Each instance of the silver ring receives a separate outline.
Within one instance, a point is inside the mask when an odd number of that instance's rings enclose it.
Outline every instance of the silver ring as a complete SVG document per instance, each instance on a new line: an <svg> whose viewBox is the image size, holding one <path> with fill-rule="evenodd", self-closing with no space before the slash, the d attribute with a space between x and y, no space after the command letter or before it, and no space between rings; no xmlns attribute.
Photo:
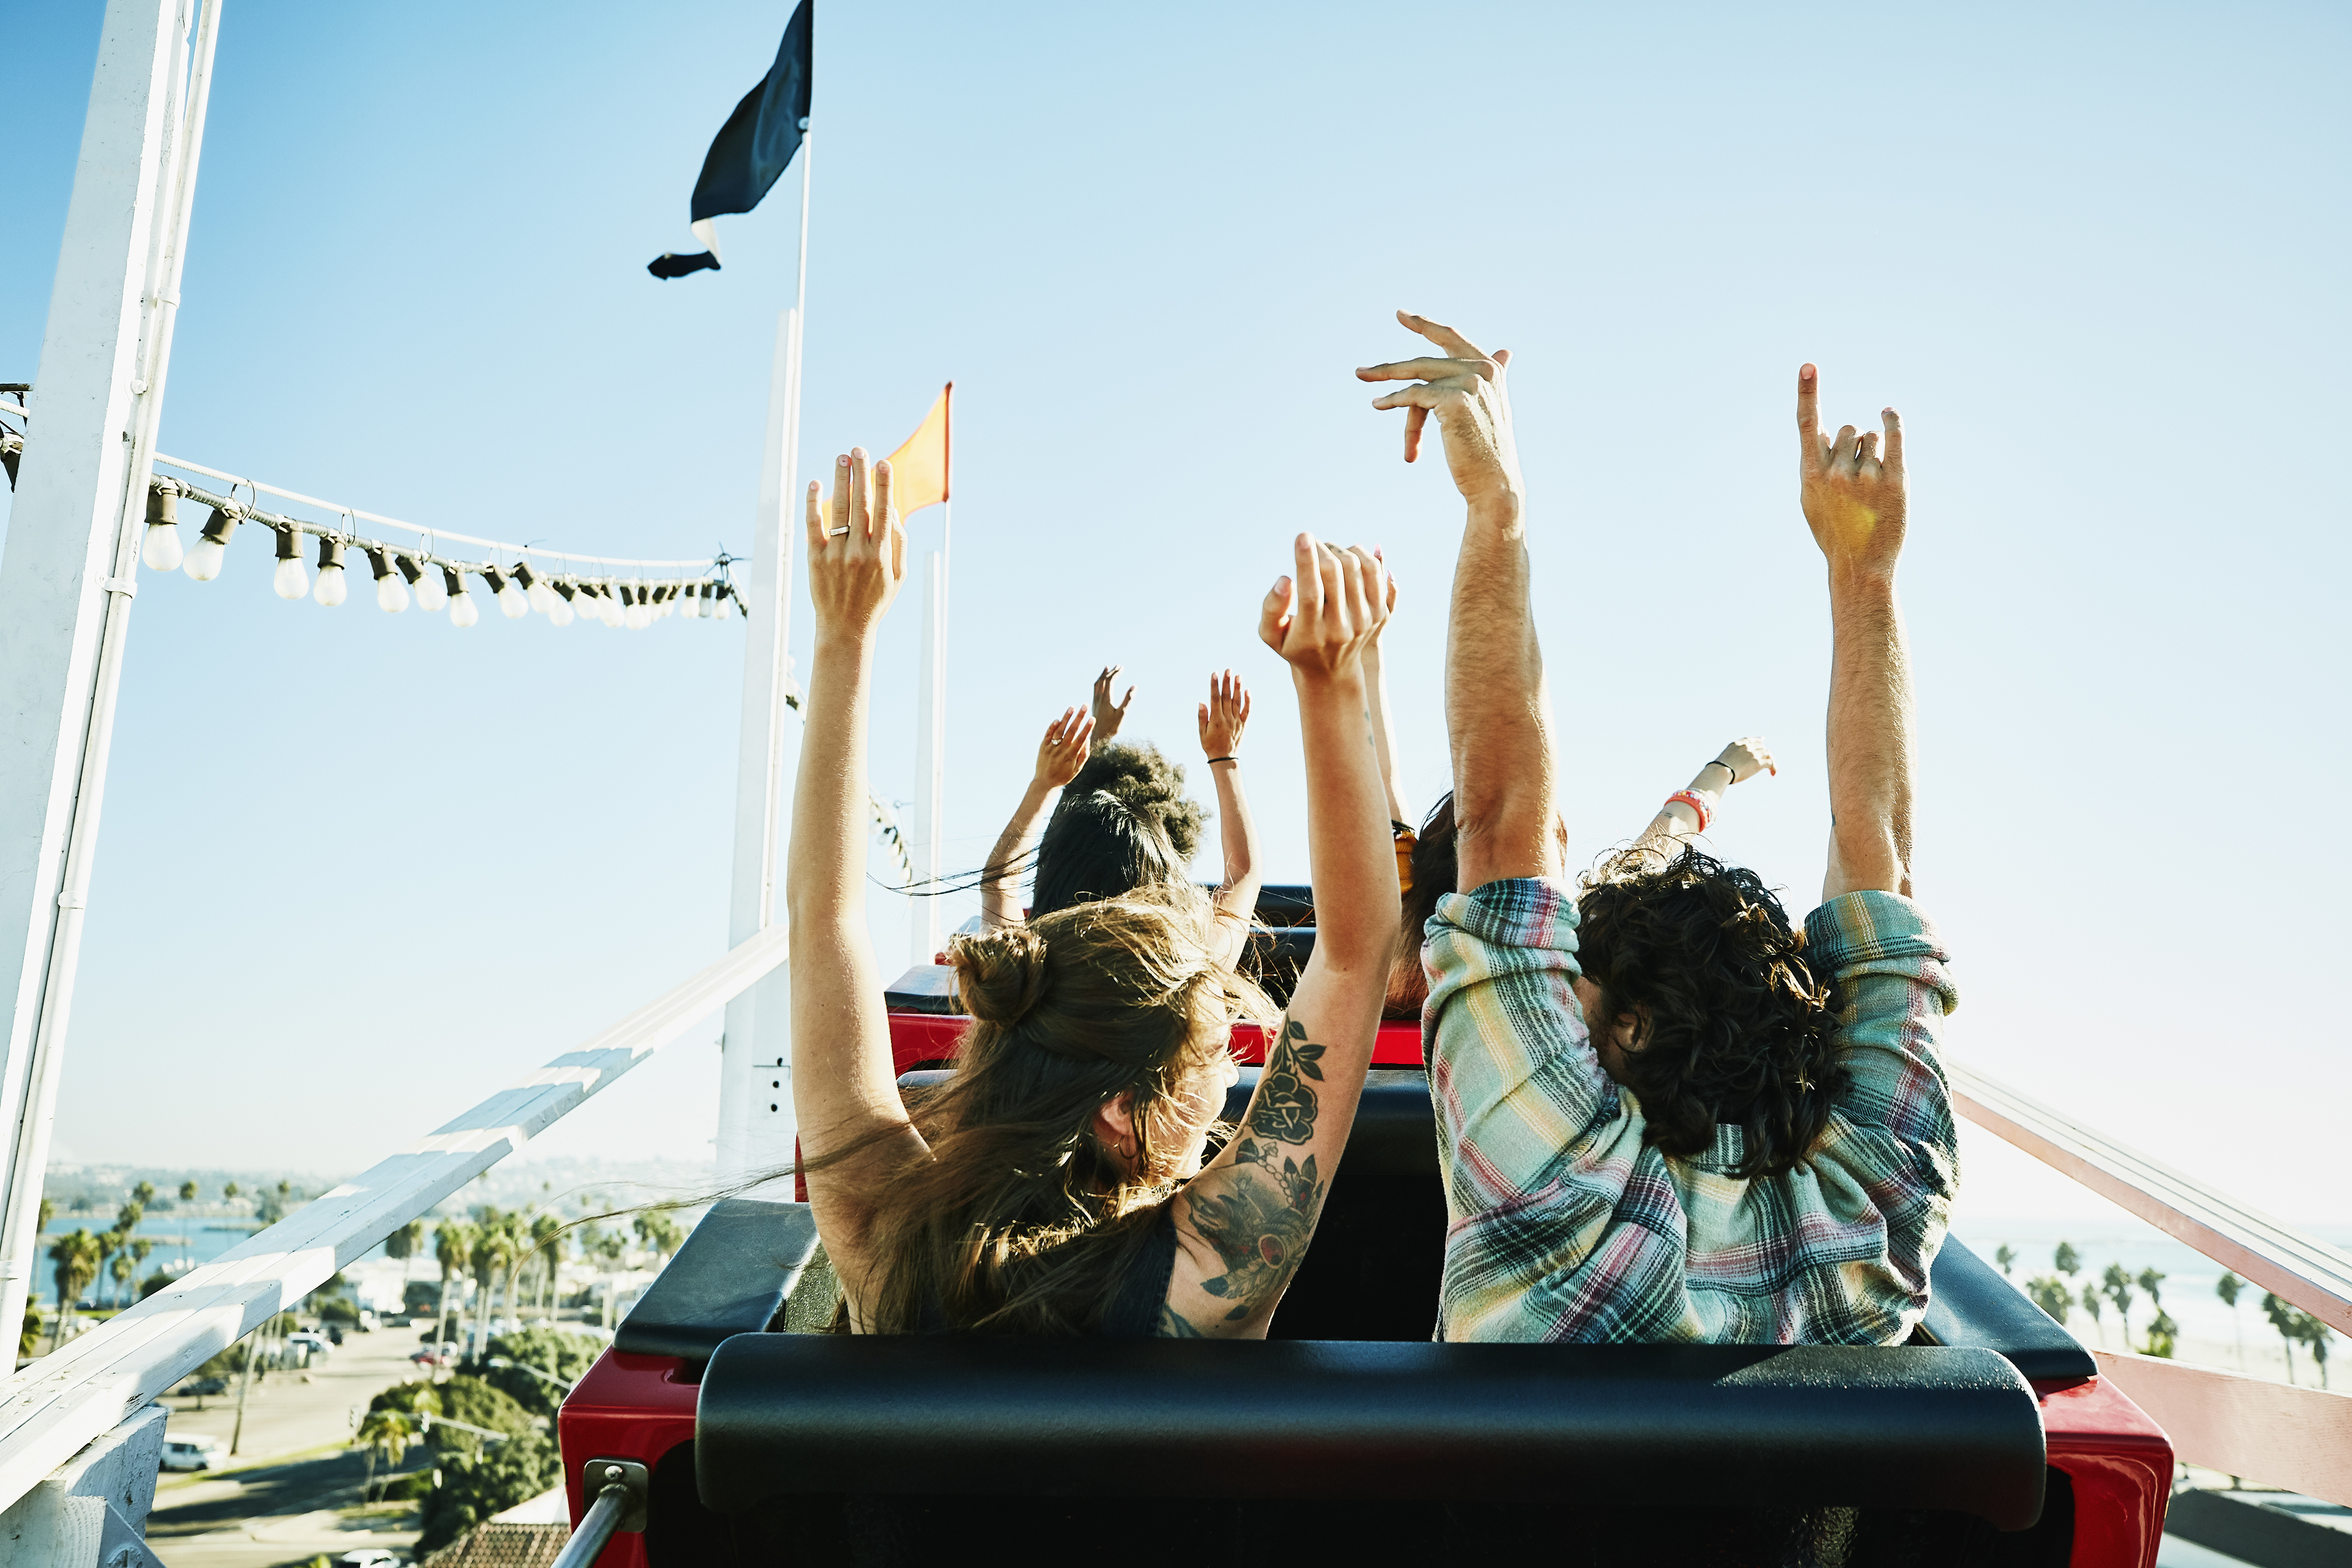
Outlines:
<svg viewBox="0 0 2352 1568"><path fill-rule="evenodd" d="M835 538L846 536L852 531L848 525L828 530L826 538Z"/></svg>

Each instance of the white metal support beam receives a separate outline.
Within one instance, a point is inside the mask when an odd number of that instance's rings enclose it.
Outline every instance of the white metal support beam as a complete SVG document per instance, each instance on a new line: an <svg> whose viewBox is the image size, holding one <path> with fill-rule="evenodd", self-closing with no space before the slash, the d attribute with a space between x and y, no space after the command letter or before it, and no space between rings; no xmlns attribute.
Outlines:
<svg viewBox="0 0 2352 1568"><path fill-rule="evenodd" d="M207 5L193 87L187 70L187 30L194 0L109 0L38 368L6 551L0 560L0 954L16 956L0 1071L0 1344L16 1343L37 1239L37 1210L96 836L158 410L161 402L219 1Z"/></svg>

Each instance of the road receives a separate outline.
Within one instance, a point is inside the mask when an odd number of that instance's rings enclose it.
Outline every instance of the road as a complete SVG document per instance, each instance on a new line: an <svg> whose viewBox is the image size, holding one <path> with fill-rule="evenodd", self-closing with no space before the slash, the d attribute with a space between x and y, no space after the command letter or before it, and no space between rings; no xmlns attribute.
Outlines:
<svg viewBox="0 0 2352 1568"><path fill-rule="evenodd" d="M415 1511L384 1511L354 1518L341 1511L362 1504L366 1457L349 1448L350 1436L373 1395L420 1372L406 1358L418 1347L415 1332L385 1329L372 1334L348 1334L345 1345L305 1374L276 1373L255 1384L247 1396L239 1452L222 1471L165 1475L161 1481L147 1533L171 1568L268 1568L370 1545L403 1550L415 1539ZM167 1398L169 1436L230 1437L236 1420L235 1384L227 1396L203 1400ZM425 1462L422 1448L412 1450L408 1469Z"/></svg>

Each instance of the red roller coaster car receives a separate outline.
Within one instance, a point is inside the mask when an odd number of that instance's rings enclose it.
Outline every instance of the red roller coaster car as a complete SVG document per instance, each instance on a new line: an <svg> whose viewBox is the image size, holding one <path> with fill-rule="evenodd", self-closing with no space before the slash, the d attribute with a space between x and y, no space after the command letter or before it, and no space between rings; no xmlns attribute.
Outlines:
<svg viewBox="0 0 2352 1568"><path fill-rule="evenodd" d="M2157 1553L2174 1467L2165 1433L2098 1372L2086 1350L1960 1243L1948 1241L1933 1269L1933 1304L1914 1343L1901 1347L1464 1345L1431 1343L1445 1217L1417 1025L1385 1025L1347 1158L1268 1343L872 1339L774 1333L817 1239L803 1205L734 1200L714 1207L564 1404L559 1427L574 1522L607 1481L631 1489L622 1530L594 1561L614 1567L923 1561L1043 1542L1066 1529L1067 1550L1131 1564L1232 1557L1430 1563L1822 1563L2150 1568ZM962 1027L939 974L917 971L891 987L893 1042L902 1071L916 1077L947 1069ZM1312 928L1293 918L1257 956L1277 982L1302 959ZM1242 1030L1236 1049L1255 1063L1263 1041ZM1270 889L1275 916L1304 889ZM1247 1071L1228 1110L1237 1115L1255 1082Z"/></svg>

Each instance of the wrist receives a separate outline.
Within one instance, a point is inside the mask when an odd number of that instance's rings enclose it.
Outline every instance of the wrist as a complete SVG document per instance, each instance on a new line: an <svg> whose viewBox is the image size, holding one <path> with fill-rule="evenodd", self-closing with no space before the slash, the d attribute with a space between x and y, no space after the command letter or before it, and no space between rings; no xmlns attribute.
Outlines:
<svg viewBox="0 0 2352 1568"><path fill-rule="evenodd" d="M1828 563L1829 586L1833 598L1858 597L1892 600L1895 590L1895 565L1894 561L1873 563L1832 559Z"/></svg>
<svg viewBox="0 0 2352 1568"><path fill-rule="evenodd" d="M1359 660L1349 660L1342 668L1320 669L1294 664L1291 671L1295 688L1302 702L1312 701L1351 700L1360 708L1367 687Z"/></svg>
<svg viewBox="0 0 2352 1568"><path fill-rule="evenodd" d="M865 658L870 654L876 643L875 629L871 626L861 629L840 627L829 628L820 624L814 642L813 655L815 659L847 657Z"/></svg>

